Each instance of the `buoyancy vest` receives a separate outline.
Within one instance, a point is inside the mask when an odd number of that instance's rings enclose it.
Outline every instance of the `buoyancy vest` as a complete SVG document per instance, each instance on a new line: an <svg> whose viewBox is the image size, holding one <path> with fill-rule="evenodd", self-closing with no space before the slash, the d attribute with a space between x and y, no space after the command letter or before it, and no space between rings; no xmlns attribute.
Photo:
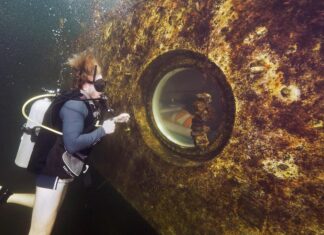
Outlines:
<svg viewBox="0 0 324 235"><path fill-rule="evenodd" d="M62 156L65 151L62 135L59 135L47 130L42 128L39 133L32 153L28 167L28 170L34 173L39 174L43 174L51 176L58 176L63 179L71 178L62 167ZM84 96L80 92L79 90L76 90L64 93L63 93L55 98L49 107L45 114L43 122L44 125L60 131L62 131L62 121L60 117L59 118L59 113L64 103L70 100L80 100L80 102L85 102L86 106L88 110L88 114L85 120L84 128L83 133L89 133L95 129L95 124L96 120L93 114L95 110L91 106ZM84 155L88 155L91 149L92 148L88 148L79 152Z"/></svg>

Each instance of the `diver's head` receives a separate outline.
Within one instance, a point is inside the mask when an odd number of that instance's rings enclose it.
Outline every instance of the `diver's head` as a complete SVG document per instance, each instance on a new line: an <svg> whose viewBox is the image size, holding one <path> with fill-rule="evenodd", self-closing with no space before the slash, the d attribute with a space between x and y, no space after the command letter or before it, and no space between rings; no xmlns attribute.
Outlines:
<svg viewBox="0 0 324 235"><path fill-rule="evenodd" d="M101 96L105 89L106 82L102 79L101 68L97 60L94 55L93 49L88 49L78 54L74 54L72 58L68 59L68 63L71 67L75 73L74 88L82 90L91 98L98 98Z"/></svg>
<svg viewBox="0 0 324 235"><path fill-rule="evenodd" d="M104 91L106 82L104 81L100 72L99 73L97 72L99 68L99 72L100 70L100 66L96 64L95 66L94 64L94 68L92 71L93 74L84 74L85 78L81 84L78 88L84 91L89 97L94 99L99 98L100 98Z"/></svg>

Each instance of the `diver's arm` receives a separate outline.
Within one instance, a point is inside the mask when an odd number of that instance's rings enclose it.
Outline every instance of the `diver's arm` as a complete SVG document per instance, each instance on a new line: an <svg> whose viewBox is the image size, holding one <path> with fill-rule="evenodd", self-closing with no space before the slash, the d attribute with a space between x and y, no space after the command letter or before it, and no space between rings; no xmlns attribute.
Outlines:
<svg viewBox="0 0 324 235"><path fill-rule="evenodd" d="M106 134L103 128L100 127L91 132L86 134L82 134L84 127L84 121L88 114L88 110L86 106L83 101L70 100L64 104L60 111L60 118L62 119L63 125L62 129L63 135L63 140L66 150L70 153L74 153L89 147L95 143L99 140Z"/></svg>

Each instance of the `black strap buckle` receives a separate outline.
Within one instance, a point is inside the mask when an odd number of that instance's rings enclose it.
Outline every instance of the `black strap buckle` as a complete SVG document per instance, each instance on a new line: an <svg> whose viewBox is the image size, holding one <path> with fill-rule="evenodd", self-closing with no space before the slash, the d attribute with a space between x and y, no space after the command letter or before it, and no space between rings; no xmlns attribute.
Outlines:
<svg viewBox="0 0 324 235"><path fill-rule="evenodd" d="M29 135L31 135L31 140L32 142L36 142L37 137L41 128L40 126L34 126L33 128L27 127L26 128L26 124L24 124L21 128L21 130L25 133Z"/></svg>

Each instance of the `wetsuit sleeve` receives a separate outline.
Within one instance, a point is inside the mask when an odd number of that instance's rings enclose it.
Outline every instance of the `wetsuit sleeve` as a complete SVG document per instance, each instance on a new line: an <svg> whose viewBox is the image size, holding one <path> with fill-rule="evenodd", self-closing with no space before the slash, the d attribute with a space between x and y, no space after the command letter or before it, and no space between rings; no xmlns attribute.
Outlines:
<svg viewBox="0 0 324 235"><path fill-rule="evenodd" d="M74 153L89 147L96 142L105 135L104 128L100 127L89 133L83 134L82 133L84 129L84 123L86 118L88 114L88 110L86 106L82 101L71 100L66 102L63 106L60 111L60 118L62 119L63 125L62 129L63 135L63 140L66 150L70 153Z"/></svg>

